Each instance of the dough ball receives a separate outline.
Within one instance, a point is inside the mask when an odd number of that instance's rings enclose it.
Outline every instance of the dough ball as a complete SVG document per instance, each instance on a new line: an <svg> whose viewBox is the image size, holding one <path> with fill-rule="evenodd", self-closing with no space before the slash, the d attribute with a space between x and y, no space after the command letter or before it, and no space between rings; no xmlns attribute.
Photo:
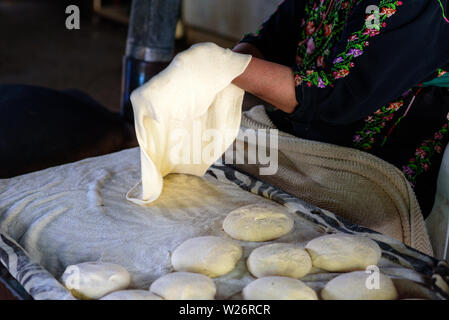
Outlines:
<svg viewBox="0 0 449 320"><path fill-rule="evenodd" d="M98 299L112 292L125 289L129 286L131 279L130 275L127 270L120 266L112 263L92 262L87 262L67 267L61 278L62 282L67 289L70 290L75 297L81 299Z"/></svg>
<svg viewBox="0 0 449 320"><path fill-rule="evenodd" d="M324 236L311 240L305 247L311 257L313 266L327 271L336 272L343 272L359 270L364 270L371 265L377 265L381 257L381 248L372 240L365 237L341 234L333 234Z"/></svg>
<svg viewBox="0 0 449 320"><path fill-rule="evenodd" d="M221 237L207 236L190 239L181 244L173 253L171 259L173 267L177 271L182 271L200 273L213 278L226 274L232 271L242 255L242 248L232 240Z"/></svg>
<svg viewBox="0 0 449 320"><path fill-rule="evenodd" d="M186 272L174 272L166 275L156 280L150 287L150 291L166 300L213 300L216 293L216 287L214 281L205 275Z"/></svg>
<svg viewBox="0 0 449 320"><path fill-rule="evenodd" d="M258 278L270 276L281 276L295 278L300 278L306 275L312 269L312 263L309 254L299 245L284 243L276 243L259 247L252 251L247 261L248 268L252 275Z"/></svg>
<svg viewBox="0 0 449 320"><path fill-rule="evenodd" d="M376 274L370 274L363 271L357 271L340 275L328 282L321 292L322 298L326 300L394 300L398 298L398 293L391 279L387 276L381 273L377 273L378 277L378 286L376 289L376 281L371 281Z"/></svg>
<svg viewBox="0 0 449 320"><path fill-rule="evenodd" d="M248 205L232 211L228 214L223 223L224 231L233 238L236 239L246 241L269 241L280 237L286 234L292 230L294 222L286 213L285 209L277 206L263 205Z"/></svg>
<svg viewBox="0 0 449 320"><path fill-rule="evenodd" d="M285 277L272 276L274 277L268 277L260 278L252 282L243 289L243 296L245 300L318 300L317 296L314 290L309 287L299 280Z"/></svg>
<svg viewBox="0 0 449 320"><path fill-rule="evenodd" d="M121 291L117 291L110 294L100 299L103 300L163 300L162 298L146 290L123 290Z"/></svg>

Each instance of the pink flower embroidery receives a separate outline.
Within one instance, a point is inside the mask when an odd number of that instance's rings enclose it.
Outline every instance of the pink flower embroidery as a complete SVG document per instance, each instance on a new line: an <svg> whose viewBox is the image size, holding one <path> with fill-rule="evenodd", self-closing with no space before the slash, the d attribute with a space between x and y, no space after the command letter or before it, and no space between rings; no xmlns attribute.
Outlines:
<svg viewBox="0 0 449 320"><path fill-rule="evenodd" d="M396 13L396 10L392 8L390 8L384 7L386 8L382 8L381 13L383 15L387 15L385 16L390 17Z"/></svg>
<svg viewBox="0 0 449 320"><path fill-rule="evenodd" d="M381 31L374 29L368 29L362 34L367 35L367 34L371 36L369 37L373 37L381 33L379 32Z"/></svg>
<svg viewBox="0 0 449 320"><path fill-rule="evenodd" d="M383 113L383 110L382 109L378 109L375 113L377 115L379 115Z"/></svg>
<svg viewBox="0 0 449 320"><path fill-rule="evenodd" d="M387 108L388 111L392 110L396 111L400 109L404 104L404 103L405 102L402 101L398 102L390 103L388 107Z"/></svg>
<svg viewBox="0 0 449 320"><path fill-rule="evenodd" d="M349 70L344 69L340 69L342 70L339 70L333 73L334 78L337 79L343 78L350 74Z"/></svg>
<svg viewBox="0 0 449 320"><path fill-rule="evenodd" d="M306 51L309 55L313 53L315 50L315 43L313 38L312 37L308 40L307 45L307 51Z"/></svg>
<svg viewBox="0 0 449 320"><path fill-rule="evenodd" d="M427 155L427 153L423 150L419 148L416 151L415 155L421 157L419 158L424 159Z"/></svg>
<svg viewBox="0 0 449 320"><path fill-rule="evenodd" d="M444 137L442 133L438 132L436 134L435 132L434 139L439 140L443 139L443 137Z"/></svg>

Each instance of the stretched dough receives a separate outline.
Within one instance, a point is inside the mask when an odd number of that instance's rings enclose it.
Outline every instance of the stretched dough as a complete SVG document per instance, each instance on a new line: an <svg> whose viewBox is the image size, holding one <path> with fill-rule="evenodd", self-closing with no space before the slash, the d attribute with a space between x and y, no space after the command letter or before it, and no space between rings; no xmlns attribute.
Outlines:
<svg viewBox="0 0 449 320"><path fill-rule="evenodd" d="M229 273L234 269L236 264L240 259L242 255L242 248L232 240L221 237L207 236L190 239L181 244L172 254L172 265L176 271L184 271L204 274L209 277L214 278Z"/></svg>
<svg viewBox="0 0 449 320"><path fill-rule="evenodd" d="M309 273L312 267L311 259L308 253L300 245L285 243L276 243L259 247L252 251L247 261L248 268L252 275L258 278L270 276L282 276L294 278L300 278Z"/></svg>
<svg viewBox="0 0 449 320"><path fill-rule="evenodd" d="M239 208L230 212L225 219L223 223L224 231L233 238L238 240L259 242L272 240L280 237L286 234L292 230L294 222L286 213L285 209L279 206L253 204Z"/></svg>
<svg viewBox="0 0 449 320"><path fill-rule="evenodd" d="M381 257L381 248L372 240L365 237L342 234L331 234L311 240L305 247L311 257L313 266L327 271L336 272L345 272L359 270L366 270L367 266L377 265Z"/></svg>
<svg viewBox="0 0 449 320"><path fill-rule="evenodd" d="M140 205L145 205L154 201L161 195L163 184L163 177L171 173L181 173L202 176L214 161L220 158L237 136L241 119L241 109L244 91L230 82L244 72L252 57L248 55L239 54L210 43L201 43L193 46L175 57L169 67L139 88L132 92L131 97L134 113L137 137L141 150L142 195L133 195L135 187L128 192L126 199Z"/></svg>
<svg viewBox="0 0 449 320"><path fill-rule="evenodd" d="M186 272L176 272L165 275L158 279L151 285L150 290L153 293L167 300L213 300L216 293L216 287L214 281L205 275Z"/></svg>
<svg viewBox="0 0 449 320"><path fill-rule="evenodd" d="M124 290L120 291L117 291L110 294L100 299L102 300L163 300L162 298L146 290Z"/></svg>
<svg viewBox="0 0 449 320"><path fill-rule="evenodd" d="M117 264L97 262L88 262L79 264L68 266L63 274L61 278L62 282L67 289L70 290L75 297L81 299L98 299L112 292L125 289L129 286L131 279L130 275L126 269Z"/></svg>
<svg viewBox="0 0 449 320"><path fill-rule="evenodd" d="M321 292L322 298L326 300L394 300L398 298L398 293L391 279L387 276L381 273L378 274L379 278L378 287L367 286L367 281L370 285L374 284L367 278L372 276L364 271L357 271L340 275L328 282Z"/></svg>
<svg viewBox="0 0 449 320"><path fill-rule="evenodd" d="M243 296L245 300L318 300L318 298L315 291L299 280L285 277L273 276L275 277L270 277L260 278L252 282L243 289Z"/></svg>

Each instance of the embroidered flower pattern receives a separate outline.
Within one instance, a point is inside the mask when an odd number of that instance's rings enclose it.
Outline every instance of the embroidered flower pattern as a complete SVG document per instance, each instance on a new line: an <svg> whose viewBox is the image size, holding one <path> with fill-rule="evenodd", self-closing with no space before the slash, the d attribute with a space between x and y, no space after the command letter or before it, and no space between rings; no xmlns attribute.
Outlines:
<svg viewBox="0 0 449 320"><path fill-rule="evenodd" d="M427 139L423 141L421 145L417 148L413 157L409 160L408 164L403 166L402 171L407 179L410 183L413 188L415 187L417 177L422 174L429 171L431 168L431 160L434 156L442 153L446 144L443 140L447 135L449 131L448 128L448 123L445 123L439 131L435 133L432 139ZM448 121L449 119L449 113L448 115Z"/></svg>
<svg viewBox="0 0 449 320"><path fill-rule="evenodd" d="M335 46L344 27L345 22L354 4L361 0L346 0L340 1L327 13L331 0L309 0L305 9L305 15L309 20L303 21L301 39L304 39L298 44L297 57L297 62L300 72L295 72L295 78L297 85L301 85L306 78L306 85L310 87L313 85L323 88L331 85L331 77L322 70L327 66L325 62L331 53L331 49ZM343 76L342 72L339 76Z"/></svg>
<svg viewBox="0 0 449 320"><path fill-rule="evenodd" d="M323 23L323 27L319 30L317 29L325 12L328 10L329 0L320 0L319 2L311 1L306 7L306 16L310 17L309 21L304 22L305 27L301 39L305 39L298 48L297 54L301 57L298 67L300 71L295 72L295 81L297 85L305 84L310 87L315 86L322 88L329 86L333 86L334 81L345 77L350 74L350 69L355 66L354 59L364 54L365 49L369 46L369 39L380 34L382 28L387 27L386 20L394 15L398 7L402 5L402 1L392 0L383 0L380 2L379 23L375 28L368 28L365 24L362 30L352 34L348 40L345 50L338 55L334 60L329 72L324 71L325 64L318 63L317 56L321 56L325 60L328 56L331 50L327 50L327 55L322 54L324 50L332 47L343 29L346 19L354 5L359 3L361 0L352 0L342 1L336 4ZM368 15L367 20L373 19L375 15Z"/></svg>
<svg viewBox="0 0 449 320"><path fill-rule="evenodd" d="M394 113L400 109L404 104L404 100L401 99L379 109L372 115L368 116L365 120L365 125L362 130L358 131L355 135L353 139L353 145L355 148L367 151L372 149L374 144L376 141L376 137L379 136L387 125L389 123L394 119Z"/></svg>

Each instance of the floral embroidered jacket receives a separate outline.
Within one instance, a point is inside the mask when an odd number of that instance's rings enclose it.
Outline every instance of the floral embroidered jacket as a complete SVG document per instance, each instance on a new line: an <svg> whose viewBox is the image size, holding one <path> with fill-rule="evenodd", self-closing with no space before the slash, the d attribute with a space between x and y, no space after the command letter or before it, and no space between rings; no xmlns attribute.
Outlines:
<svg viewBox="0 0 449 320"><path fill-rule="evenodd" d="M437 0L286 0L281 3L275 13L264 22L256 33L246 35L242 41L255 45L267 60L292 67L295 77L298 106L291 115L278 110L269 114L273 121L280 129L303 138L332 143L355 148L374 154L400 168L413 187L424 214L430 213L433 205L437 178L444 150L449 138L448 128L449 118L449 92L447 87L434 87L436 77L446 77L449 70L449 24L442 17L442 8Z"/></svg>

